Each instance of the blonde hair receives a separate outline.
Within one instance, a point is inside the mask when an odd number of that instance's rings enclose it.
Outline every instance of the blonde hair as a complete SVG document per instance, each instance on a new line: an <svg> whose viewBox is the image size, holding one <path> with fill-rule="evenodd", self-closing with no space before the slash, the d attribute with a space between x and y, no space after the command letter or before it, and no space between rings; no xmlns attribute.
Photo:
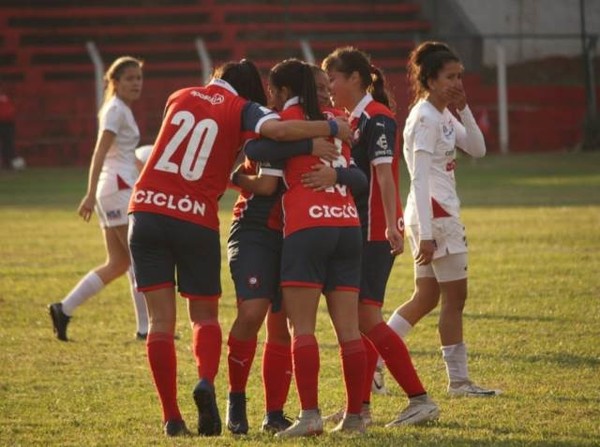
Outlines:
<svg viewBox="0 0 600 447"><path fill-rule="evenodd" d="M123 56L116 59L107 70L104 76L105 87L103 105L115 95L115 90L114 81L118 81L121 77L126 69L130 67L138 67L141 69L143 66L143 60L129 56Z"/></svg>

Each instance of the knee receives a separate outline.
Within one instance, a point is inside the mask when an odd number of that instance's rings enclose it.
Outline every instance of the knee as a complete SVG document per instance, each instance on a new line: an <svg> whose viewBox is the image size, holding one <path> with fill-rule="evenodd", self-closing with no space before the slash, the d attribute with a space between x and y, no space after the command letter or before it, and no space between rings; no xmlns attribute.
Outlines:
<svg viewBox="0 0 600 447"><path fill-rule="evenodd" d="M244 306L240 306L238 310L237 319L237 323L242 326L248 328L254 328L257 332L260 328L265 317L265 312L263 309L251 308L247 308Z"/></svg>

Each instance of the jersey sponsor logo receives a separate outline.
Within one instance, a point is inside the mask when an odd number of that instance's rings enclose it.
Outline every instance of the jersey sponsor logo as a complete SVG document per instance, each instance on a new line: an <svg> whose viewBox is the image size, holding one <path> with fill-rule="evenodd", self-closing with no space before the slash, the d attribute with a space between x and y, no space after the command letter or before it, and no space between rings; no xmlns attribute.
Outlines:
<svg viewBox="0 0 600 447"><path fill-rule="evenodd" d="M191 95L198 98L209 102L213 105L218 105L223 103L225 99L223 95L218 93L217 93L213 95L209 95L199 92L195 90L192 90Z"/></svg>
<svg viewBox="0 0 600 447"><path fill-rule="evenodd" d="M167 194L150 190L138 190L134 195L133 199L135 203L152 204L155 206L172 210L177 210L180 212L187 214L192 214L204 216L206 209L206 204L190 199L188 195L178 198L171 194Z"/></svg>
<svg viewBox="0 0 600 447"><path fill-rule="evenodd" d="M385 150L389 149L388 148L388 144L387 139L385 134L382 134L379 138L376 144L381 148Z"/></svg>
<svg viewBox="0 0 600 447"><path fill-rule="evenodd" d="M358 216L357 210L354 206L350 205L337 206L319 205L314 205L309 208L308 212L310 217L314 219L331 218L357 218Z"/></svg>

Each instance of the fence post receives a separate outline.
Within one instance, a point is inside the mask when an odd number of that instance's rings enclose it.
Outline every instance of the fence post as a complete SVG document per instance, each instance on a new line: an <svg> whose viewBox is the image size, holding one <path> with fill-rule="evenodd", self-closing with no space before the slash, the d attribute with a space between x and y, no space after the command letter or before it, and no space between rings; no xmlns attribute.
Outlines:
<svg viewBox="0 0 600 447"><path fill-rule="evenodd" d="M497 77L498 99L498 116L500 152L506 155L509 151L509 135L508 112L507 87L506 70L505 49L501 42L499 42L496 47L497 59Z"/></svg>
<svg viewBox="0 0 600 447"><path fill-rule="evenodd" d="M208 83L211 79L213 67L212 66L212 62L209 54L202 38L199 37L195 39L195 44L198 55L201 62L202 68L202 79L204 84Z"/></svg>
<svg viewBox="0 0 600 447"><path fill-rule="evenodd" d="M91 60L92 60L94 67L95 79L96 101L96 110L98 111L103 103L104 85L104 67L103 62L97 47L93 41L87 41L86 44L86 48Z"/></svg>

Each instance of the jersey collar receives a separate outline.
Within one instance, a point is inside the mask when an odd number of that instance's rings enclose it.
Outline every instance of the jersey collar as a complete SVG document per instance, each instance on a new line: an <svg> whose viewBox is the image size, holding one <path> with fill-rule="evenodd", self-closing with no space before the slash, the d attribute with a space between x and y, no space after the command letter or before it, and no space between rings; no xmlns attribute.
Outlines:
<svg viewBox="0 0 600 447"><path fill-rule="evenodd" d="M285 110L290 107L294 105L296 105L300 103L300 98L297 96L291 98L286 101L283 107L283 110Z"/></svg>
<svg viewBox="0 0 600 447"><path fill-rule="evenodd" d="M236 95L238 95L237 91L227 82L221 79L213 78L208 85L216 85L221 87L227 90Z"/></svg>
<svg viewBox="0 0 600 447"><path fill-rule="evenodd" d="M350 119L359 118L368 104L373 101L373 98L371 94L367 93L359 102L351 113L350 115Z"/></svg>

